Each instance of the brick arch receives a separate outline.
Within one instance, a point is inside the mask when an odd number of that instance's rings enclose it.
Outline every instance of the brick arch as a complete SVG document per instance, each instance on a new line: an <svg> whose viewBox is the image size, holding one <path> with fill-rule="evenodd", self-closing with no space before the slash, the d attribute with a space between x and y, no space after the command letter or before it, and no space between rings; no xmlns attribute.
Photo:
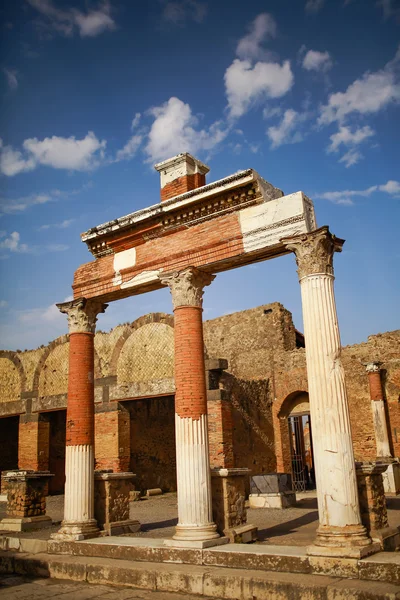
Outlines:
<svg viewBox="0 0 400 600"><path fill-rule="evenodd" d="M174 319L173 315L162 313L151 313L140 317L130 324L126 324L126 329L122 332L114 347L111 358L110 365L110 373L117 375L117 371L118 361L123 347L129 337L138 329L144 325L150 323L163 323L168 325L173 328L174 326Z"/></svg>
<svg viewBox="0 0 400 600"><path fill-rule="evenodd" d="M10 361L14 366L19 376L19 383L20 381L19 388L20 388L18 396L14 399L20 399L22 392L26 392L26 375L21 361L18 356L16 352L10 351L0 351L0 359L6 359ZM1 403L1 397L0 400Z"/></svg>
<svg viewBox="0 0 400 600"><path fill-rule="evenodd" d="M309 395L307 390L298 389L289 393L280 401L275 401L273 405L273 421L275 444L275 449L277 464L277 471L281 472L292 473L291 450L288 417L297 404L304 399L304 395Z"/></svg>
<svg viewBox="0 0 400 600"><path fill-rule="evenodd" d="M39 386L40 376L47 360L51 353L54 349L67 343L69 343L69 336L70 335L66 334L49 343L38 362L35 371L33 379L33 385L32 387L34 395L38 396L39 390ZM100 359L95 349L94 351L94 376L96 377L100 376Z"/></svg>

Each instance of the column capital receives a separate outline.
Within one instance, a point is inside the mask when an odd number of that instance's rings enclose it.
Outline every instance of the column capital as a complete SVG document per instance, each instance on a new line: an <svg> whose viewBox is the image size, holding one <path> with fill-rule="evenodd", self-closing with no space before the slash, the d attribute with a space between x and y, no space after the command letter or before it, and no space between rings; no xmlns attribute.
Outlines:
<svg viewBox="0 0 400 600"><path fill-rule="evenodd" d="M174 309L183 306L193 306L202 308L204 287L210 285L216 276L193 267L189 267L181 271L159 276L161 283L169 286L172 296Z"/></svg>
<svg viewBox="0 0 400 600"><path fill-rule="evenodd" d="M367 374L368 373L380 373L381 369L381 367L383 363L378 361L373 361L364 363L362 364L365 366Z"/></svg>
<svg viewBox="0 0 400 600"><path fill-rule="evenodd" d="M61 312L67 314L69 329L69 333L80 333L84 332L89 333L94 333L98 314L100 313L104 313L108 305L101 302L101 301L94 299L79 298L68 302L55 304Z"/></svg>
<svg viewBox="0 0 400 600"><path fill-rule="evenodd" d="M299 279L316 274L328 274L333 275L333 256L334 252L341 252L344 240L336 237L330 232L328 226L324 226L310 233L302 234L280 239L287 249L295 253L298 270Z"/></svg>

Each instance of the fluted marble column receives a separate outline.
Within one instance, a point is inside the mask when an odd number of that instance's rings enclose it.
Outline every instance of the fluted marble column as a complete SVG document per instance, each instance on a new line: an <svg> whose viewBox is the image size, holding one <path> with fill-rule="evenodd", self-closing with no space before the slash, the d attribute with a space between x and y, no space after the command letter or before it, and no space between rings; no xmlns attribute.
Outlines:
<svg viewBox="0 0 400 600"><path fill-rule="evenodd" d="M207 414L207 398L205 374L203 332L202 323L202 306L203 288L211 283L215 276L190 267L180 272L160 277L161 282L169 286L172 296L174 312L175 362L175 405L177 480L178 502L178 522L174 540L192 542L212 540L219 537L212 516L211 485L209 455Z"/></svg>
<svg viewBox="0 0 400 600"><path fill-rule="evenodd" d="M341 359L341 346L334 294L333 255L335 251L340 252L344 241L333 236L325 226L311 233L282 239L287 248L295 253L301 289L311 420L312 425L319 518L319 525L314 547L329 547L332 555L336 553L343 555L356 555L372 543L361 523L346 387Z"/></svg>
<svg viewBox="0 0 400 600"><path fill-rule="evenodd" d="M366 370L368 374L371 402L371 407L372 411L377 451L377 458L387 458L391 457L388 430L385 409L381 378L381 363L376 361L366 364Z"/></svg>
<svg viewBox="0 0 400 600"><path fill-rule="evenodd" d="M79 540L96 536L99 532L94 515L94 333L98 314L105 311L106 305L98 301L82 298L57 305L60 311L67 314L70 334L68 396L66 434L66 461L65 468L66 474L64 512L64 518L60 531L51 537L60 540Z"/></svg>

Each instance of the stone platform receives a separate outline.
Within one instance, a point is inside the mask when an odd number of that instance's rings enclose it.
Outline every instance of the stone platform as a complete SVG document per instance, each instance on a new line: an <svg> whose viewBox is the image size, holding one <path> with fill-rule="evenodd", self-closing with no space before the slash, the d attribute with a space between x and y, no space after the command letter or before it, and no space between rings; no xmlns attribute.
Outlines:
<svg viewBox="0 0 400 600"><path fill-rule="evenodd" d="M77 542L59 542L5 537L1 538L0 573L14 573L32 576L130 587L238 600L247 600L254 597L260 600L278 598L282 600L297 598L319 598L323 600L336 600L344 598L348 600L394 600L400 598L400 553L380 553L362 560L334 559L307 556L304 548L279 546L231 544L205 550L166 548L161 539L111 537Z"/></svg>

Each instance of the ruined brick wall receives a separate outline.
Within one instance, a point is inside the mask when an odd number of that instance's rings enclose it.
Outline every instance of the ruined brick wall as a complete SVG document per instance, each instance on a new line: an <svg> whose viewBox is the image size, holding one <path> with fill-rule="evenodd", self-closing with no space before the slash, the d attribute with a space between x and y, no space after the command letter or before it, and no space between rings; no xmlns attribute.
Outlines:
<svg viewBox="0 0 400 600"><path fill-rule="evenodd" d="M173 315L155 313L141 317L132 323L118 326L108 333L98 332L95 337L95 399L99 425L95 443L99 450L98 463L101 468L132 469L137 472L136 464L151 477L145 487L158 486L157 478L164 477L164 489L172 489L175 479L175 461L171 401L164 398L148 401L144 399L174 394ZM274 303L204 322L205 350L207 357L228 359L228 367L221 379L221 385L229 394L233 412L233 450L235 467L249 467L255 473L290 470L291 464L287 418L296 394L308 391L305 349L296 347L296 333L290 312L278 303ZM390 436L394 454L400 456L400 330L372 336L364 343L343 348L343 357L349 400L355 455L358 460L375 458L376 451L367 376L362 362L383 361L382 379L390 426ZM64 335L45 347L28 352L0 352L0 416L47 414L66 408L68 376L68 336ZM130 448L129 433L122 413L114 419L113 412L133 398L143 398L136 406L136 417L148 431L138 433L139 446ZM151 474L154 464L158 465L155 473ZM156 420L154 433L151 418ZM146 462L144 454L152 458Z"/></svg>
<svg viewBox="0 0 400 600"><path fill-rule="evenodd" d="M133 401L128 403L131 417L131 432L130 436L131 450L131 470L136 474L135 485L136 489L161 488L164 492L176 490L175 426L174 396L164 397Z"/></svg>

